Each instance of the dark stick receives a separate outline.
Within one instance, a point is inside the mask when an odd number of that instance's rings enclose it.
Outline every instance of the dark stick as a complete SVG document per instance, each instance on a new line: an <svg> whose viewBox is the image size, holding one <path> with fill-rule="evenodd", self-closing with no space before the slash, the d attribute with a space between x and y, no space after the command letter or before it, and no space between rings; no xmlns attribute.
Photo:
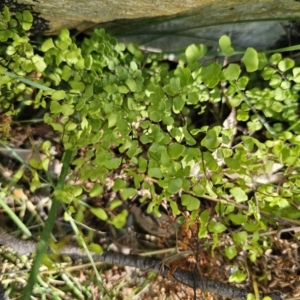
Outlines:
<svg viewBox="0 0 300 300"><path fill-rule="evenodd" d="M203 276L199 276L193 272L179 268L172 273L173 277L179 282L193 288L211 292L230 299L246 300L247 296L250 292L244 289ZM130 254L128 255L116 252L107 251L102 254L91 253L92 257L95 262L100 262L122 266L130 266L138 268L142 270L148 270L160 274L165 277L170 274L170 268L164 265L164 260L148 257L144 257L137 255ZM37 243L30 241L26 241L18 239L0 229L0 244L13 248L18 254L30 254L35 252ZM74 260L80 259L85 262L89 261L87 254L80 248L75 246L74 246L66 246L59 250L59 255L67 255ZM269 295L273 300L281 300L282 298L281 294L276 292ZM261 299L265 296L261 295Z"/></svg>

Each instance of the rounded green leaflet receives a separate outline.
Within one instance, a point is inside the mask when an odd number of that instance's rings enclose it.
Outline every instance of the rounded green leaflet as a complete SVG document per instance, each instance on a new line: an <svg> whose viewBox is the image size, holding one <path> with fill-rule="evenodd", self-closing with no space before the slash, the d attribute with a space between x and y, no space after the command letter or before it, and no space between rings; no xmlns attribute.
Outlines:
<svg viewBox="0 0 300 300"><path fill-rule="evenodd" d="M234 258L237 254L237 251L235 246L228 246L230 247L226 247L225 250L225 255L230 259Z"/></svg>
<svg viewBox="0 0 300 300"><path fill-rule="evenodd" d="M41 47L41 49L43 52L47 52L50 49L56 46L54 44L52 38L47 38L49 39L46 39L43 43Z"/></svg>
<svg viewBox="0 0 300 300"><path fill-rule="evenodd" d="M247 241L248 237L248 233L245 231L240 231L242 232L237 232L232 234L232 237L235 242L240 243L245 243Z"/></svg>
<svg viewBox="0 0 300 300"><path fill-rule="evenodd" d="M169 184L167 190L168 192L172 194L176 194L180 189L182 187L182 183L183 183L181 178L175 178L177 179L172 179Z"/></svg>
<svg viewBox="0 0 300 300"><path fill-rule="evenodd" d="M226 56L230 56L234 53L234 49L233 48L231 45L231 41L229 37L227 35L223 35L219 40L219 44L222 51Z"/></svg>
<svg viewBox="0 0 300 300"><path fill-rule="evenodd" d="M10 13L10 12L7 6L4 6L3 11L3 17L5 22L9 22L11 18Z"/></svg>
<svg viewBox="0 0 300 300"><path fill-rule="evenodd" d="M207 225L209 218L209 212L206 208L206 210L202 211L200 215L200 226L199 230L198 235L199 238L203 238L207 236Z"/></svg>
<svg viewBox="0 0 300 300"><path fill-rule="evenodd" d="M284 72L294 67L295 63L293 59L289 58L285 58L279 62L278 65L278 69L283 72Z"/></svg>
<svg viewBox="0 0 300 300"><path fill-rule="evenodd" d="M201 196L205 194L205 189L202 185L198 184L199 185L195 185L193 188L193 191L196 196Z"/></svg>
<svg viewBox="0 0 300 300"><path fill-rule="evenodd" d="M258 70L259 63L259 59L257 51L254 48L250 47L248 47L244 55L241 60L242 60L245 65L247 72L253 72L257 70Z"/></svg>
<svg viewBox="0 0 300 300"><path fill-rule="evenodd" d="M24 11L23 12L23 19L25 22L32 23L33 21L33 17L31 13L29 12L31 11L26 10Z"/></svg>
<svg viewBox="0 0 300 300"><path fill-rule="evenodd" d="M120 191L122 192L120 192L123 199L126 200L129 198L133 197L135 194L136 196L137 190L133 188L126 188L122 190Z"/></svg>
<svg viewBox="0 0 300 300"><path fill-rule="evenodd" d="M202 141L201 140L201 145L209 149L213 149L217 148L220 144L220 139L218 137L218 133L216 128L215 128L208 130L206 135Z"/></svg>
<svg viewBox="0 0 300 300"><path fill-rule="evenodd" d="M230 214L229 217L231 221L235 224L239 225L243 224L247 221L247 217L246 215L238 214Z"/></svg>
<svg viewBox="0 0 300 300"><path fill-rule="evenodd" d="M162 170L161 172L160 168L149 168L148 171L148 176L155 178L158 178L159 179L163 177Z"/></svg>
<svg viewBox="0 0 300 300"><path fill-rule="evenodd" d="M178 215L181 213L180 210L179 210L176 202L171 200L169 203L173 214Z"/></svg>
<svg viewBox="0 0 300 300"><path fill-rule="evenodd" d="M166 125L172 125L174 122L174 118L170 116L163 116L162 118L162 122Z"/></svg>
<svg viewBox="0 0 300 300"><path fill-rule="evenodd" d="M128 214L128 211L125 209L123 209L121 213L118 214L112 219L111 224L117 228L118 229L119 229L123 228L126 223Z"/></svg>
<svg viewBox="0 0 300 300"><path fill-rule="evenodd" d="M219 222L214 221L210 221L208 224L208 228L210 232L216 233L220 233L225 231L226 230L227 230L226 226Z"/></svg>
<svg viewBox="0 0 300 300"><path fill-rule="evenodd" d="M171 158L176 159L183 155L186 149L185 146L177 143L173 143L175 144L171 144L168 148L168 154L169 154Z"/></svg>
<svg viewBox="0 0 300 300"><path fill-rule="evenodd" d="M43 58L40 56L36 54L37 55L35 55L31 58L32 62L33 63L35 67L38 72L43 72L46 68L47 66Z"/></svg>
<svg viewBox="0 0 300 300"><path fill-rule="evenodd" d="M181 85L180 78L176 77L172 78L171 77L170 83L170 87L172 90L172 91L176 93L181 91Z"/></svg>
<svg viewBox="0 0 300 300"><path fill-rule="evenodd" d="M268 62L267 58L265 54L266 53L258 53L258 58L259 62L258 69L261 70L265 67Z"/></svg>
<svg viewBox="0 0 300 300"><path fill-rule="evenodd" d="M126 187L126 182L124 180L120 178L116 178L114 182L114 184L112 190L115 191L115 192L120 190Z"/></svg>
<svg viewBox="0 0 300 300"><path fill-rule="evenodd" d="M189 211L197 210L200 206L200 202L197 198L190 195L188 195L184 194L183 196L182 194L181 201L182 205L186 206L186 209Z"/></svg>
<svg viewBox="0 0 300 300"><path fill-rule="evenodd" d="M188 85L193 83L193 78L191 76L191 70L188 68L177 68L174 73L175 75L179 76L180 80L180 84L182 88Z"/></svg>
<svg viewBox="0 0 300 300"><path fill-rule="evenodd" d="M206 47L203 45L199 45L198 47L194 44L191 45L186 48L185 53L188 63L193 63L195 62L204 56L206 52Z"/></svg>
<svg viewBox="0 0 300 300"><path fill-rule="evenodd" d="M60 90L53 92L51 96L52 100L55 100L56 101L64 99L65 95L65 91L63 90Z"/></svg>
<svg viewBox="0 0 300 300"><path fill-rule="evenodd" d="M211 88L215 87L218 83L220 79L219 76L221 72L222 68L220 64L214 62L206 66L202 67L201 72L201 76L204 83L210 88Z"/></svg>
<svg viewBox="0 0 300 300"><path fill-rule="evenodd" d="M107 214L103 208L90 208L90 210L95 216L101 220L105 221L106 220L108 219L108 215Z"/></svg>
<svg viewBox="0 0 300 300"><path fill-rule="evenodd" d="M126 80L126 84L132 92L136 92L138 89L138 88L137 84L135 80L131 78L129 78Z"/></svg>
<svg viewBox="0 0 300 300"><path fill-rule="evenodd" d="M231 189L230 190L230 194L233 195L234 198L237 203L244 202L242 201L247 201L248 199L248 197L246 193L239 187L235 187Z"/></svg>
<svg viewBox="0 0 300 300"><path fill-rule="evenodd" d="M103 189L102 185L98 184L100 183L95 183L91 190L89 192L90 197L94 197L98 196L103 193Z"/></svg>
<svg viewBox="0 0 300 300"><path fill-rule="evenodd" d="M113 169L117 169L119 166L121 162L121 159L119 158L114 158L112 159L106 160L104 163L105 167L111 170Z"/></svg>
<svg viewBox="0 0 300 300"><path fill-rule="evenodd" d="M183 96L176 96L173 101L173 109L174 113L178 114L179 113L181 112L185 104L185 100Z"/></svg>
<svg viewBox="0 0 300 300"><path fill-rule="evenodd" d="M229 65L223 72L225 79L230 81L231 80L236 80L238 79L241 72L240 66L232 63L233 64L229 64Z"/></svg>
<svg viewBox="0 0 300 300"><path fill-rule="evenodd" d="M187 124L186 123L182 129L182 132L185 138L187 144L190 145L191 145L191 146L196 144L196 141L189 132L187 128Z"/></svg>
<svg viewBox="0 0 300 300"><path fill-rule="evenodd" d="M269 62L270 64L274 65L278 64L281 59L282 59L282 55L279 53L275 53L270 57Z"/></svg>
<svg viewBox="0 0 300 300"><path fill-rule="evenodd" d="M244 281L245 279L246 281L247 275L247 274L242 272L238 270L238 271L234 273L231 276L230 274L229 281L230 282L235 282L239 283Z"/></svg>

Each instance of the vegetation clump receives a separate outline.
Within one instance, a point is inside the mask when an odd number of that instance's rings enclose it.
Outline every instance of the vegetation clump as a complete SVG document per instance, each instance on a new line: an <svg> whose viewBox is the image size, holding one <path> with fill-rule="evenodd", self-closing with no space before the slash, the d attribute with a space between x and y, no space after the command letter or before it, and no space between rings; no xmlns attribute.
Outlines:
<svg viewBox="0 0 300 300"><path fill-rule="evenodd" d="M216 262L216 266L198 265L198 271L217 277L222 273L220 280L236 283L242 283L258 297L259 291L270 292L269 284L282 276L270 262L277 257L277 251L285 250L280 232L293 232L290 237L298 247L299 242L297 231L300 215L300 181L299 174L300 133L299 110L300 72L298 61L278 53L261 53L249 47L238 61L229 37L224 36L219 39L220 51L217 57L210 58L205 45L189 45L173 70L160 54L143 53L136 45L122 45L100 28L82 41L76 41L65 28L57 37L45 38L37 44L27 35L33 21L30 12L25 11L12 16L6 7L0 16L0 134L1 153L9 150L21 164L14 167L10 177L4 174L7 166L0 167L5 178L0 188L0 205L25 234L30 234L27 228L36 224L43 230L41 238L47 244L59 206L63 208L63 220L70 223L81 245L88 251L100 252L106 249L91 238L93 225L87 221L87 216L93 216L96 230L120 232L130 224L134 209L157 218L167 216L167 226L171 226L171 220L178 223L175 231L180 235L174 241L178 248L191 249L197 259L201 255ZM45 226L37 212L33 219L25 220L29 212L25 205L40 194L53 202ZM38 158L23 159L17 147L24 147L24 139L31 141L31 152L40 154ZM32 129L21 141L15 141L16 124L25 124ZM299 289L294 279L277 289L292 295ZM30 280L36 275L45 251L45 246L38 252ZM39 143L33 143L34 132L42 132L37 123L47 127L47 134L39 137ZM50 168L55 159L63 165L60 173ZM20 213L14 212L6 200L12 198ZM44 292L41 282L48 280L39 276L40 287L33 290L37 294ZM91 291L78 291L77 297L90 297ZM231 267L220 272L218 261ZM291 279L298 274L290 272L286 277ZM291 255L290 264L298 260Z"/></svg>

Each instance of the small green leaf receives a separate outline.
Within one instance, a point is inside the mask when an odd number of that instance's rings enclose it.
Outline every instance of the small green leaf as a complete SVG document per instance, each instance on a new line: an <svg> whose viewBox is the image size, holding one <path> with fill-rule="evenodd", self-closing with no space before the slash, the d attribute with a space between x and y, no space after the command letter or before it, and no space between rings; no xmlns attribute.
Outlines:
<svg viewBox="0 0 300 300"><path fill-rule="evenodd" d="M107 214L104 209L100 208L90 208L90 210L95 216L101 220L106 221L108 218Z"/></svg>
<svg viewBox="0 0 300 300"><path fill-rule="evenodd" d="M246 281L247 275L247 274L242 272L238 270L239 271L237 271L229 277L229 282L235 282L240 283L244 281L245 279Z"/></svg>
<svg viewBox="0 0 300 300"><path fill-rule="evenodd" d="M231 195L235 198L235 199L237 203L244 202L242 201L247 201L248 199L248 197L244 190L243 190L239 187L235 187L231 189L230 190Z"/></svg>
<svg viewBox="0 0 300 300"><path fill-rule="evenodd" d="M23 12L23 19L25 22L32 23L33 21L33 17L31 13L29 12L31 11L25 10Z"/></svg>
<svg viewBox="0 0 300 300"><path fill-rule="evenodd" d="M202 141L201 140L201 145L207 148L208 149L215 149L220 145L220 141L218 137L218 134L215 128L211 128L213 129L208 130L206 135Z"/></svg>
<svg viewBox="0 0 300 300"><path fill-rule="evenodd" d="M231 46L231 42L230 38L226 35L223 35L219 40L219 44L222 52L227 56L231 56L234 52L234 50Z"/></svg>
<svg viewBox="0 0 300 300"><path fill-rule="evenodd" d="M173 92L177 93L178 92L181 90L180 78L174 77L176 78L171 78L170 83L170 88L171 88Z"/></svg>
<svg viewBox="0 0 300 300"><path fill-rule="evenodd" d="M72 49L74 50L69 50L65 55L66 60L71 64L76 64L80 58L80 53L79 49Z"/></svg>
<svg viewBox="0 0 300 300"><path fill-rule="evenodd" d="M205 162L205 166L209 169L213 171L218 171L219 167L219 166L215 159L211 153L212 152L206 151L204 152L203 153L203 159Z"/></svg>
<svg viewBox="0 0 300 300"><path fill-rule="evenodd" d="M31 13L29 12L31 11L26 10L24 12L23 10L22 19L22 28L26 31L30 30L30 29L32 26L33 21L33 17Z"/></svg>
<svg viewBox="0 0 300 300"><path fill-rule="evenodd" d="M256 300L256 298L254 294L253 293L249 293L248 295L247 293L247 297L246 300ZM272 300L271 297L270 300Z"/></svg>
<svg viewBox="0 0 300 300"><path fill-rule="evenodd" d="M174 122L174 118L170 116L163 116L162 118L162 122L166 125L172 125Z"/></svg>
<svg viewBox="0 0 300 300"><path fill-rule="evenodd" d="M191 44L193 45L188 46L185 52L185 53L188 63L193 63L195 62L204 56L206 52L206 49L204 45L199 45L198 48L195 44Z"/></svg>
<svg viewBox="0 0 300 300"><path fill-rule="evenodd" d="M121 158L112 158L114 159L106 160L104 163L105 167L111 170L113 169L117 169L120 165L121 161Z"/></svg>
<svg viewBox="0 0 300 300"><path fill-rule="evenodd" d="M126 80L126 84L132 92L136 92L138 88L135 80L131 78L129 78Z"/></svg>
<svg viewBox="0 0 300 300"><path fill-rule="evenodd" d="M170 157L174 159L178 159L179 157L183 155L186 149L185 146L177 143L173 143L175 144L171 144L168 148L168 153Z"/></svg>
<svg viewBox="0 0 300 300"><path fill-rule="evenodd" d="M244 224L247 220L247 216L242 214L230 214L229 217L231 221L235 224L240 225Z"/></svg>
<svg viewBox="0 0 300 300"><path fill-rule="evenodd" d="M226 226L219 222L214 221L210 221L208 225L208 228L210 232L217 233L221 233L227 230Z"/></svg>
<svg viewBox="0 0 300 300"><path fill-rule="evenodd" d="M261 70L267 65L268 61L266 56L265 53L258 53L258 57L259 61L258 70Z"/></svg>
<svg viewBox="0 0 300 300"><path fill-rule="evenodd" d="M71 77L72 73L72 71L70 67L66 65L63 68L61 78L66 81L68 82L70 77Z"/></svg>
<svg viewBox="0 0 300 300"><path fill-rule="evenodd" d="M53 94L51 96L52 100L56 101L64 99L65 95L65 91L64 90L61 90L53 92Z"/></svg>
<svg viewBox="0 0 300 300"><path fill-rule="evenodd" d="M233 240L238 243L243 243L243 244L247 242L248 236L247 232L246 231L242 231L240 232L232 233Z"/></svg>
<svg viewBox="0 0 300 300"><path fill-rule="evenodd" d="M234 259L232 258L236 257L237 253L236 247L234 246L229 246L225 248L225 255L230 259Z"/></svg>
<svg viewBox="0 0 300 300"><path fill-rule="evenodd" d="M54 101L51 101L50 106L50 111L54 114L62 113L61 112L61 106L58 102Z"/></svg>
<svg viewBox="0 0 300 300"><path fill-rule="evenodd" d="M116 178L114 182L114 184L112 190L115 192L120 190L126 187L126 185L127 185L125 181L120 178Z"/></svg>
<svg viewBox="0 0 300 300"><path fill-rule="evenodd" d="M41 51L46 52L50 49L56 46L54 44L52 38L47 38L49 39L46 39L43 43L41 47Z"/></svg>
<svg viewBox="0 0 300 300"><path fill-rule="evenodd" d="M238 79L241 72L240 66L236 64L229 64L229 65L225 70L223 73L224 73L225 79L230 81L231 80L236 80Z"/></svg>
<svg viewBox="0 0 300 300"><path fill-rule="evenodd" d="M109 205L110 209L114 209L121 206L122 204L123 206L123 202L122 200L114 199L116 200L112 200Z"/></svg>
<svg viewBox="0 0 300 300"><path fill-rule="evenodd" d="M244 55L241 60L242 60L246 67L247 72L253 72L257 70L258 70L259 60L257 51L253 48L250 47L249 49L248 47Z"/></svg>
<svg viewBox="0 0 300 300"><path fill-rule="evenodd" d="M276 69L273 67L266 66L263 71L262 74L262 76L264 80L268 80L272 77L275 72L276 74Z"/></svg>
<svg viewBox="0 0 300 300"><path fill-rule="evenodd" d="M103 251L102 247L98 244L94 243L91 243L88 247L89 250L94 253L101 254Z"/></svg>
<svg viewBox="0 0 300 300"><path fill-rule="evenodd" d="M36 68L37 71L43 73L47 66L42 57L36 54L37 55L34 55L31 59Z"/></svg>
<svg viewBox="0 0 300 300"><path fill-rule="evenodd" d="M282 55L279 53L274 53L271 57L270 56L269 63L273 65L277 65L282 58Z"/></svg>
<svg viewBox="0 0 300 300"><path fill-rule="evenodd" d="M201 185L200 184L198 185L193 186L193 191L195 195L200 197L204 195L205 193L205 188Z"/></svg>
<svg viewBox="0 0 300 300"><path fill-rule="evenodd" d="M126 188L122 190L121 189L120 193L123 199L126 200L129 198L131 198L136 195L137 191L136 189L132 188Z"/></svg>
<svg viewBox="0 0 300 300"><path fill-rule="evenodd" d="M87 55L87 53L84 57L84 65L86 70L90 70L93 64L93 59L92 55Z"/></svg>
<svg viewBox="0 0 300 300"><path fill-rule="evenodd" d="M181 213L179 210L176 202L171 200L169 203L173 214L176 215L182 214Z"/></svg>
<svg viewBox="0 0 300 300"><path fill-rule="evenodd" d="M189 132L187 128L187 122L182 129L183 129L183 134L185 138L187 144L192 146L196 144L196 141Z"/></svg>
<svg viewBox="0 0 300 300"><path fill-rule="evenodd" d="M118 88L119 87L115 84L108 84L110 85L106 85L103 89L108 93L111 94L115 94L117 92Z"/></svg>
<svg viewBox="0 0 300 300"><path fill-rule="evenodd" d="M202 211L200 215L200 226L198 234L199 239L200 238L205 238L207 235L207 225L209 218L209 212L206 208L206 210Z"/></svg>
<svg viewBox="0 0 300 300"><path fill-rule="evenodd" d="M10 15L9 8L5 5L4 4L3 13L4 21L7 22L11 21L10 20Z"/></svg>
<svg viewBox="0 0 300 300"><path fill-rule="evenodd" d="M112 221L109 222L116 227L118 229L119 229L123 228L126 223L128 214L128 210L126 209L123 210L123 211L114 217Z"/></svg>
<svg viewBox="0 0 300 300"><path fill-rule="evenodd" d="M185 100L184 99L182 96L176 96L173 101L173 109L174 113L178 114L179 113L181 112L185 104Z"/></svg>
<svg viewBox="0 0 300 300"><path fill-rule="evenodd" d="M70 121L66 123L65 128L66 131L74 131L76 129L77 125L77 124L71 121Z"/></svg>
<svg viewBox="0 0 300 300"><path fill-rule="evenodd" d="M219 78L220 73L222 68L220 64L213 62L215 63L212 63L207 66L202 67L201 72L202 79L205 84L206 85L211 88L215 87L218 83L220 79Z"/></svg>
<svg viewBox="0 0 300 300"><path fill-rule="evenodd" d="M84 91L85 88L85 84L82 82L77 81L73 80L75 81L69 81L69 83L72 88L75 92L80 92L80 93Z"/></svg>
<svg viewBox="0 0 300 300"><path fill-rule="evenodd" d="M180 178L175 178L177 179L172 179L169 184L167 190L168 192L172 194L176 194L180 189L182 186L182 179Z"/></svg>
<svg viewBox="0 0 300 300"><path fill-rule="evenodd" d="M294 67L295 63L291 58L285 58L279 62L278 65L278 69L283 72L284 72Z"/></svg>
<svg viewBox="0 0 300 300"><path fill-rule="evenodd" d="M109 115L108 118L108 128L110 128L116 125L116 124L118 120L118 115L114 113L113 113Z"/></svg>
<svg viewBox="0 0 300 300"><path fill-rule="evenodd" d="M187 103L190 104L196 104L199 102L200 96L199 98L199 93L197 92L188 92Z"/></svg>
<svg viewBox="0 0 300 300"><path fill-rule="evenodd" d="M163 175L160 169L161 168L149 168L148 171L148 176L155 178L158 178L159 179L163 177Z"/></svg>
<svg viewBox="0 0 300 300"><path fill-rule="evenodd" d="M73 115L74 111L74 109L72 105L67 104L63 104L62 106L61 104L61 109L60 114L61 112L64 116L68 116ZM51 104L53 103L52 101Z"/></svg>
<svg viewBox="0 0 300 300"><path fill-rule="evenodd" d="M0 75L3 75L7 70L8 69L0 65Z"/></svg>
<svg viewBox="0 0 300 300"><path fill-rule="evenodd" d="M89 192L90 197L96 197L102 194L103 192L103 188L99 183L95 183L92 188Z"/></svg>
<svg viewBox="0 0 300 300"><path fill-rule="evenodd" d="M199 209L200 205L200 200L192 196L184 194L181 198L181 202L183 206L186 206L186 209L189 211L191 211Z"/></svg>

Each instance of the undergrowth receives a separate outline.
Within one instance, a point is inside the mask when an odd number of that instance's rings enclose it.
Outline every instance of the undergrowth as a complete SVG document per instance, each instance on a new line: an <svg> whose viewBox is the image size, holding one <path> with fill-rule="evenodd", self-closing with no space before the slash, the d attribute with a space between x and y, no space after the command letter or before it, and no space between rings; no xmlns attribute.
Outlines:
<svg viewBox="0 0 300 300"><path fill-rule="evenodd" d="M253 263L273 246L274 238L269 231L299 225L300 186L299 169L300 136L299 107L300 73L298 62L279 53L267 54L249 48L238 58L227 35L220 38L220 51L217 56L204 64L198 62L208 54L205 45L190 45L173 70L163 59L162 55L144 53L135 45L122 45L100 28L82 41L76 41L65 28L57 37L43 39L41 44L35 43L28 33L33 20L28 10L12 17L6 7L0 17L0 113L2 122L0 132L2 149L11 150L22 165L0 187L0 204L24 233L30 235L27 224L3 201L12 194L18 207L23 200L15 192L19 186L28 186L27 199L43 188L48 187L52 204L41 238L44 243L40 245L23 299L29 296L34 285L53 226L58 208L63 207L64 220L70 223L85 251L101 252L103 247L84 236L78 224L85 224L85 214L90 213L102 222L119 230L125 227L130 215L129 205L143 206L146 212L159 217L165 211L180 223L198 224L197 238L203 241L210 239L211 253L229 236L232 242L225 248L221 248L222 254L235 265L235 259L241 251L245 251L248 260ZM50 125L56 138L43 139L31 148L43 155L39 158L24 161L13 148L13 125L21 119L30 124L37 121ZM250 278L247 269L235 266L229 277L229 282L243 282ZM58 176L50 170L49 166L55 154L62 164L62 170ZM113 197L94 206L87 199L99 199L109 192L113 193ZM30 114L37 115L42 112L41 120L33 120Z"/></svg>

